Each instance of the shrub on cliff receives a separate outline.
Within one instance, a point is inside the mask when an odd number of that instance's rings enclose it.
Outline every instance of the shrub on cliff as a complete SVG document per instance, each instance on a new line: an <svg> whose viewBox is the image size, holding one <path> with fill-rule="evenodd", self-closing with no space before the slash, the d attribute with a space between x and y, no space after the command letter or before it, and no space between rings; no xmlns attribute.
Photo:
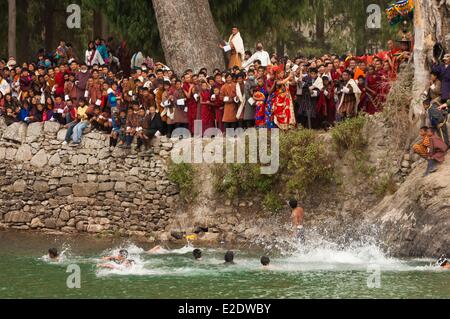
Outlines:
<svg viewBox="0 0 450 319"><path fill-rule="evenodd" d="M280 170L279 174L281 185L286 185L288 192L300 194L312 194L317 190L317 186L321 186L329 184L335 180L335 172L332 158L330 156L323 141L319 139L316 132L310 130L300 129L282 133L280 140Z"/></svg>
<svg viewBox="0 0 450 319"><path fill-rule="evenodd" d="M253 194L265 194L271 190L273 183L273 176L267 175L262 175L260 172L260 166L256 164L224 164L214 166L213 173L215 179L214 183L215 191L221 194L225 194L228 198L232 199L238 196L250 196Z"/></svg>
<svg viewBox="0 0 450 319"><path fill-rule="evenodd" d="M278 173L271 175L261 175L260 164L229 164L217 165L213 167L214 185L215 191L220 195L224 194L227 198L232 199L237 197L260 196L262 206L268 210L275 213L282 209L283 204L277 193L288 193L303 196L314 193L321 186L331 184L335 179L333 161L326 150L324 142L320 140L315 132L308 130L293 130L288 132L280 132L280 167Z"/></svg>
<svg viewBox="0 0 450 319"><path fill-rule="evenodd" d="M355 154L364 149L367 145L367 140L364 136L363 131L364 126L366 123L366 118L362 116L357 116L359 117L352 118L339 123L335 127L332 131L332 137L335 148L339 155L342 155L346 151L351 151Z"/></svg>
<svg viewBox="0 0 450 319"><path fill-rule="evenodd" d="M278 194L271 192L264 197L263 203L262 203L264 208L268 211L276 214L281 212L285 203L283 201Z"/></svg>
<svg viewBox="0 0 450 319"><path fill-rule="evenodd" d="M172 182L178 186L180 193L181 198L186 201L193 200L197 197L197 193L194 182L195 176L195 171L192 165L186 163L182 163L178 164L171 162L168 167L168 179Z"/></svg>

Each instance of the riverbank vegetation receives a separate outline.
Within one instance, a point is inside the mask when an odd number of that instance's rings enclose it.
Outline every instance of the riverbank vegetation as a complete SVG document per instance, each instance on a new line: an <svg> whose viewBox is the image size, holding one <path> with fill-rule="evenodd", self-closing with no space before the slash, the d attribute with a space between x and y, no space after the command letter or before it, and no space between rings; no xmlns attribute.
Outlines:
<svg viewBox="0 0 450 319"><path fill-rule="evenodd" d="M282 198L289 194L300 197L308 196L333 184L336 178L333 162L325 144L314 131L301 129L287 132L280 132L280 166L278 172L273 175L261 175L261 164L225 164L213 166L214 189L218 196L223 196L228 199L252 197L259 198L264 209L273 213L279 212L284 204Z"/></svg>
<svg viewBox="0 0 450 319"><path fill-rule="evenodd" d="M198 194L194 181L196 174L194 167L190 164L186 163L182 163L178 164L170 161L168 168L168 180L177 185L179 189L181 199L186 202L190 201L195 200Z"/></svg>

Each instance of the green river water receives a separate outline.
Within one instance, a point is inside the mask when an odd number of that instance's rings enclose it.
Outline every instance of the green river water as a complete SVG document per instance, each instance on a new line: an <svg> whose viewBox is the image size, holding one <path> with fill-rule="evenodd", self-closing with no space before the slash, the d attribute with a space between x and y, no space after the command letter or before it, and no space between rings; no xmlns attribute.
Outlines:
<svg viewBox="0 0 450 319"><path fill-rule="evenodd" d="M356 244L344 249L328 244L291 252L287 255L265 251L272 259L272 270L261 270L259 259L264 252L245 249L234 249L236 266L222 266L224 252L231 247L203 248L204 259L199 262L192 261L192 247L173 247L169 252L158 255L149 255L144 252L152 246L145 243L137 243L121 239L100 239L85 236L67 237L4 231L0 233L0 298L180 298L184 299L223 298L450 298L450 271L435 269L432 259L399 259L387 257L374 244ZM102 257L117 252L119 248L127 248L136 265L126 270L99 270L96 265ZM81 289L68 289L66 281L70 273L65 272L71 263L81 267ZM59 262L51 262L44 256L49 247L55 247L64 253ZM369 288L367 283L374 266L380 269L380 287Z"/></svg>

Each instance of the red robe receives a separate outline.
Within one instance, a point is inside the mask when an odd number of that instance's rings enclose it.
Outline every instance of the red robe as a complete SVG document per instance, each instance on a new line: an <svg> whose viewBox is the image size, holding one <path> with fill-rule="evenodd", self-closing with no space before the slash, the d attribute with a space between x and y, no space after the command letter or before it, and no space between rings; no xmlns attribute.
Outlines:
<svg viewBox="0 0 450 319"><path fill-rule="evenodd" d="M325 120L329 123L332 124L336 121L336 107L334 97L334 85L330 85L326 88L324 88L324 90L320 92L319 99L317 105L317 113L319 117ZM325 95L324 91L328 92L328 95Z"/></svg>
<svg viewBox="0 0 450 319"><path fill-rule="evenodd" d="M64 77L64 73L60 72L58 72L55 76L55 80L56 88L55 95L58 96L64 97L64 88L65 84Z"/></svg>
<svg viewBox="0 0 450 319"><path fill-rule="evenodd" d="M194 123L197 118L197 112L198 104L194 97L193 93L190 98L186 100L186 106L188 109L187 115L188 117L188 127L192 134L194 134ZM188 92L191 84L187 83L184 83L182 87L184 91Z"/></svg>
<svg viewBox="0 0 450 319"><path fill-rule="evenodd" d="M202 90L200 94L201 111L202 127L202 134L204 134L207 129L215 127L214 126L214 106L213 106L209 104L201 104L206 102L209 103L211 102L211 95L209 90Z"/></svg>
<svg viewBox="0 0 450 319"><path fill-rule="evenodd" d="M381 70L379 73L380 79L377 92L379 103L379 110L381 111L387 99L387 95L389 94L391 86L390 81L390 73L389 75L387 71Z"/></svg>
<svg viewBox="0 0 450 319"><path fill-rule="evenodd" d="M379 77L375 75L367 74L366 80L366 84L369 89L377 93L375 93L375 94L371 92L370 91L365 93L366 108L365 111L369 114L373 115L374 114L378 111L378 106L379 102L378 101L379 97L378 96L377 91L380 85L380 79ZM363 100L363 97L361 97L361 100Z"/></svg>

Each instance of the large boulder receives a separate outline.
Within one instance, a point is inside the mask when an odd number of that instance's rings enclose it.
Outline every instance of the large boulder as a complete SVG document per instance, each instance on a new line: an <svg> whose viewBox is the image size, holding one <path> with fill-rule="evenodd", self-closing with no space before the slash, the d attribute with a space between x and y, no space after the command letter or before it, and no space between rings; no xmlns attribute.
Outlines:
<svg viewBox="0 0 450 319"><path fill-rule="evenodd" d="M103 226L95 224L92 224L87 226L87 232L90 233L101 233L99 232L103 231Z"/></svg>
<svg viewBox="0 0 450 319"><path fill-rule="evenodd" d="M90 182L86 183L76 183L72 185L72 190L75 197L91 197L95 195L98 191L100 186L96 183Z"/></svg>
<svg viewBox="0 0 450 319"><path fill-rule="evenodd" d="M22 143L25 141L27 129L27 125L24 123L16 122L18 123L14 123L7 127L3 135L3 139L14 142L18 143Z"/></svg>
<svg viewBox="0 0 450 319"><path fill-rule="evenodd" d="M59 166L61 163L61 159L58 153L56 153L52 156L51 156L48 162L49 165L52 166Z"/></svg>
<svg viewBox="0 0 450 319"><path fill-rule="evenodd" d="M32 229L41 228L45 226L40 219L36 217L37 218L33 218L31 222L30 226Z"/></svg>
<svg viewBox="0 0 450 319"><path fill-rule="evenodd" d="M126 182L116 182L115 187L115 191L120 192L126 192L127 190L127 186Z"/></svg>
<svg viewBox="0 0 450 319"><path fill-rule="evenodd" d="M60 129L57 134L57 140L61 142L63 142L65 139L67 133L67 129L63 128L65 129Z"/></svg>
<svg viewBox="0 0 450 319"><path fill-rule="evenodd" d="M49 190L49 186L47 182L45 181L36 181L33 186L33 188L36 192L41 193L47 193Z"/></svg>
<svg viewBox="0 0 450 319"><path fill-rule="evenodd" d="M8 160L15 160L16 152L17 154L17 149L12 147L7 147L5 151L5 159Z"/></svg>
<svg viewBox="0 0 450 319"><path fill-rule="evenodd" d="M26 137L26 141L27 143L31 143L36 141L42 136L43 132L43 128L44 124L42 123L33 123L29 125L28 125Z"/></svg>
<svg viewBox="0 0 450 319"><path fill-rule="evenodd" d="M61 187L57 189L57 194L60 196L65 196L63 197L71 195L73 192L71 187Z"/></svg>
<svg viewBox="0 0 450 319"><path fill-rule="evenodd" d="M22 180L19 180L15 181L12 188L13 192L18 193L22 193L26 191L27 185L26 181Z"/></svg>
<svg viewBox="0 0 450 319"><path fill-rule="evenodd" d="M378 231L383 242L388 249L390 254L403 257L433 257L449 253L450 241L450 160L438 166L438 171L425 177L423 175L427 164L423 163L417 166L394 194L386 197L377 205L365 213L367 224L378 226Z"/></svg>
<svg viewBox="0 0 450 319"><path fill-rule="evenodd" d="M4 215L4 221L7 223L27 223L32 221L33 215L29 213L25 212L9 212Z"/></svg>
<svg viewBox="0 0 450 319"><path fill-rule="evenodd" d="M41 149L31 160L30 164L35 167L40 168L42 168L47 165L48 161L48 156L45 150Z"/></svg>
<svg viewBox="0 0 450 319"><path fill-rule="evenodd" d="M58 122L54 122L46 121L44 125L44 132L48 134L48 133L52 134L56 134L59 131L61 127L59 123Z"/></svg>
<svg viewBox="0 0 450 319"><path fill-rule="evenodd" d="M32 152L31 148L29 144L24 144L19 147L15 156L15 160L18 162L27 162L31 160L32 158Z"/></svg>

